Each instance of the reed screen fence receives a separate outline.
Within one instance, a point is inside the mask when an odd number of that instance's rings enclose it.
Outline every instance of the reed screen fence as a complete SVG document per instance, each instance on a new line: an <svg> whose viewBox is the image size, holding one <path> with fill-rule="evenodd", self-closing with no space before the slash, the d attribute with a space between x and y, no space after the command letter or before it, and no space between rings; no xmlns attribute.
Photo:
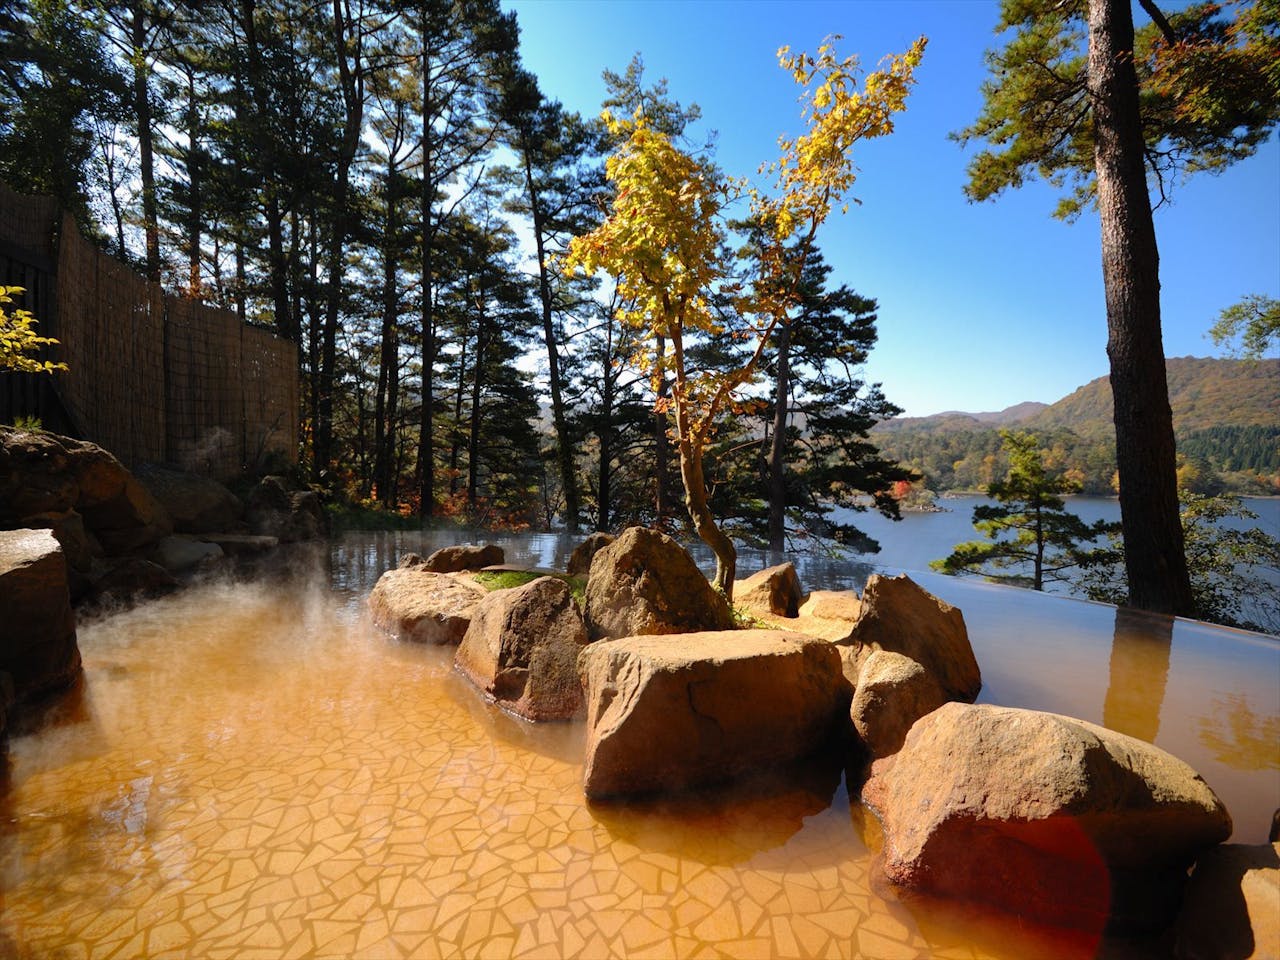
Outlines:
<svg viewBox="0 0 1280 960"><path fill-rule="evenodd" d="M296 346L263 329L242 323L235 313L169 295L83 238L73 219L48 198L21 196L0 185L0 284L27 289L15 305L30 310L38 320L37 332L60 340L59 346L47 348L40 358L65 362L70 370L43 376L0 372L0 422L14 422L17 417L39 417L46 428L99 443L127 465L165 462L219 479L297 461L299 391Z"/></svg>

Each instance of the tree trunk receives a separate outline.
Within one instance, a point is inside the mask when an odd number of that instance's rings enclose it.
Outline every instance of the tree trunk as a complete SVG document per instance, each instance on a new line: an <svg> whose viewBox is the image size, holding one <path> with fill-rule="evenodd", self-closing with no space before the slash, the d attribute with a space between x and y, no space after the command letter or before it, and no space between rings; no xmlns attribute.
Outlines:
<svg viewBox="0 0 1280 960"><path fill-rule="evenodd" d="M480 447L481 403L489 334L487 317L485 311L485 295L482 289L476 299L477 318L476 350L472 365L473 369L469 416L467 502L470 515L474 519L476 512Z"/></svg>
<svg viewBox="0 0 1280 960"><path fill-rule="evenodd" d="M398 311L397 268L398 209L395 184L397 168L395 151L391 149L388 153L386 184L386 215L384 221L383 280L383 295L378 378L375 397L374 452L373 481L378 502L386 506L392 504L390 476L391 454L389 437L393 435L393 430L389 428L388 420L394 420L392 383L393 369L398 363L395 325Z"/></svg>
<svg viewBox="0 0 1280 960"><path fill-rule="evenodd" d="M348 219L348 198L350 183L350 169L359 145L363 124L364 92L364 67L358 41L353 52L353 61L348 61L347 19L342 0L333 0L334 45L345 112L342 141L337 160L331 229L325 321L323 326L319 376L319 391L312 472L315 479L328 469L332 461L334 390L336 371L336 336L343 286Z"/></svg>
<svg viewBox="0 0 1280 960"><path fill-rule="evenodd" d="M537 191L534 183L528 145L524 143L522 134L522 150L525 176L531 211L539 274L539 295L542 317L544 341L547 353L554 427L556 432L558 465L564 494L566 531L571 535L579 532L579 501L573 462L573 450L568 433L562 389L559 354L553 327L552 298L543 233L543 219Z"/></svg>
<svg viewBox="0 0 1280 960"><path fill-rule="evenodd" d="M769 502L768 525L769 550L774 556L773 562L777 562L785 548L786 495L785 474L785 447L790 387L789 359L790 339L790 328L785 319L778 325L777 366L775 393L775 405L769 462Z"/></svg>
<svg viewBox="0 0 1280 960"><path fill-rule="evenodd" d="M426 42L428 18L428 9L425 3L420 7L421 29L423 41L422 66L422 118L421 251L421 409L417 464L420 517L430 517L434 511L434 452L433 435L434 413L434 367L436 350L433 303L433 271L435 228L433 214L436 185L434 180L432 127L434 106L432 94L431 65Z"/></svg>
<svg viewBox="0 0 1280 960"><path fill-rule="evenodd" d="M610 316L601 374L602 378L602 397L596 432L599 440L597 486L597 510L596 531L605 532L609 529L609 519L611 511L611 487L614 395L617 381L611 362L612 352L612 324L614 319Z"/></svg>
<svg viewBox="0 0 1280 960"><path fill-rule="evenodd" d="M1161 334L1157 246L1146 180L1137 80L1133 60L1134 31L1129 0L1089 0L1088 84L1094 119L1096 175L1102 237L1102 254L1121 509L1130 605L1177 615L1194 615L1177 500L1175 448Z"/></svg>
<svg viewBox="0 0 1280 960"><path fill-rule="evenodd" d="M188 296L192 299L200 299L203 287L202 274L201 239L203 223L202 197L203 183L203 171L199 143L199 115L194 84L194 73L189 73L187 87L188 107L186 116L188 141L187 168L189 187L188 221L187 225L188 267Z"/></svg>
<svg viewBox="0 0 1280 960"><path fill-rule="evenodd" d="M154 150L146 52L146 16L140 0L131 2L131 38L133 63L133 94L136 116L139 151L147 279L159 283L161 279L157 202L154 172Z"/></svg>
<svg viewBox="0 0 1280 960"><path fill-rule="evenodd" d="M736 574L736 549L731 539L724 534L715 523L708 504L702 456L703 440L693 435L687 402L687 386L682 339L677 332L671 339L676 367L675 388L678 451L687 512L697 534L711 549L716 557L716 571L714 584L731 602Z"/></svg>
<svg viewBox="0 0 1280 960"><path fill-rule="evenodd" d="M656 477L655 508L657 525L661 527L671 513L670 498L667 480L669 471L670 446L667 429L668 420L666 411L659 409L654 412L653 433L655 448L655 467ZM657 374L658 380L656 392L659 405L669 396L669 386L665 372L660 370ZM655 350L658 363L663 362L665 351L665 339L658 336Z"/></svg>
<svg viewBox="0 0 1280 960"><path fill-rule="evenodd" d="M682 424L679 445L681 475L685 490L685 506L698 537L710 547L716 557L716 571L713 583L731 601L736 572L736 549L731 539L724 534L716 524L708 506L701 454L687 438Z"/></svg>

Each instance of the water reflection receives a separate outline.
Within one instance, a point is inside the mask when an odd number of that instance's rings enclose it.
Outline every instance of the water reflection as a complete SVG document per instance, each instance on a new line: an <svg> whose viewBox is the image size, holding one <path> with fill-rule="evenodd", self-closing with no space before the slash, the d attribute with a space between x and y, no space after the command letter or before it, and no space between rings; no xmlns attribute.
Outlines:
<svg viewBox="0 0 1280 960"><path fill-rule="evenodd" d="M1219 762L1238 770L1280 769L1280 716L1260 714L1256 712L1248 697L1242 694L1229 694L1213 698L1210 716L1197 719L1198 736L1201 743L1210 750Z"/></svg>
<svg viewBox="0 0 1280 960"><path fill-rule="evenodd" d="M589 808L598 823L614 838L645 850L661 851L709 865L726 866L751 861L759 867L762 856L783 849L805 826L807 819L821 815L844 819L849 803L843 780L843 764L837 757L826 757L781 770L771 771L717 788L682 795L621 803L595 803ZM828 855L848 856L847 844L827 845Z"/></svg>
<svg viewBox="0 0 1280 960"><path fill-rule="evenodd" d="M1103 726L1151 743L1155 742L1160 727L1160 715L1166 693L1173 638L1173 618L1126 608L1117 608L1109 669L1109 681L1103 711Z"/></svg>

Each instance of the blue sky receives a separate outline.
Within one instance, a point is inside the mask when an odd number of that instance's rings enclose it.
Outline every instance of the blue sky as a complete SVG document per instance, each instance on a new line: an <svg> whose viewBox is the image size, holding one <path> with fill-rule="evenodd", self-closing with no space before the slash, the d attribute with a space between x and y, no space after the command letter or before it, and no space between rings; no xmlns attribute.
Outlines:
<svg viewBox="0 0 1280 960"><path fill-rule="evenodd" d="M862 203L826 223L819 240L838 281L880 301L879 340L865 370L908 415L925 415L946 409L995 410L1024 400L1053 401L1108 370L1097 217L1088 213L1070 225L1050 218L1058 193L1038 182L983 204L969 204L962 193L968 153L946 137L971 122L980 110L984 50L995 45L996 0L845 0L841 2L776 2L769 0L502 0L520 19L522 56L548 96L588 115L597 115L604 92L602 69L622 71L636 52L643 54L647 81L665 77L676 100L699 103L704 117L696 134L717 130L716 160L730 175L753 176L760 163L775 158L777 136L801 131L797 87L775 60L779 45L813 51L828 35L841 33L840 54L857 53L868 68L923 33L930 41L909 105L892 136L863 144L854 156L860 173L853 193ZM1157 211L1166 356L1215 355L1205 333L1220 311L1250 292L1280 296L1280 144L1274 136L1256 156L1218 176L1199 175L1175 188L1172 205Z"/></svg>

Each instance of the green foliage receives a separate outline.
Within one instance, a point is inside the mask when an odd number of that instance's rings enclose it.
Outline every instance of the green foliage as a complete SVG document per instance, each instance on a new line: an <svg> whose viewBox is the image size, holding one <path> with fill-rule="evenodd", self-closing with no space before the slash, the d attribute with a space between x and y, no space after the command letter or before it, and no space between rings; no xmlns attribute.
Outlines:
<svg viewBox="0 0 1280 960"><path fill-rule="evenodd" d="M381 507L375 503L364 501L362 502L329 502L325 504L325 511L329 521L330 530L336 535L346 531L405 530L421 528L421 521L415 517L408 517L401 514Z"/></svg>
<svg viewBox="0 0 1280 960"><path fill-rule="evenodd" d="M35 359L29 355L43 347L57 345L58 340L37 335L34 328L37 321L31 313L22 309L7 312L3 305L13 303L14 295L22 293L25 288L13 286L0 286L0 372L9 371L25 373L49 373L68 370L67 364Z"/></svg>
<svg viewBox="0 0 1280 960"><path fill-rule="evenodd" d="M1165 36L1155 22L1137 31L1135 50L1144 140L1149 169L1162 198L1178 172L1215 171L1256 152L1280 119L1280 7L1272 0L1254 0L1229 20L1218 3L1195 3L1167 17L1174 39ZM1013 31L1005 47L987 53L989 78L983 85L984 106L976 122L952 136L964 145L979 140L987 145L971 159L966 194L973 200L986 200L1037 177L1066 192L1054 215L1073 219L1095 198L1093 112L1086 80L1086 0L1003 0L997 32Z"/></svg>
<svg viewBox="0 0 1280 960"><path fill-rule="evenodd" d="M1280 570L1280 541L1259 527L1245 524L1246 529L1238 529L1231 521L1252 521L1258 518L1233 495L1206 496L1183 489L1180 493L1180 515L1197 616L1202 620L1275 634L1280 632L1280 591L1275 587ZM1124 547L1118 530L1110 533L1111 549L1117 559L1089 567L1073 580L1075 587L1091 599L1120 605L1127 601L1128 589L1124 566L1118 559Z"/></svg>
<svg viewBox="0 0 1280 960"><path fill-rule="evenodd" d="M8 0L0 4L0 135L0 180L23 193L53 195L92 232L88 198L95 145L93 127L95 120L121 118L127 93L123 71L109 60L102 42L100 12L94 5L58 0Z"/></svg>
<svg viewBox="0 0 1280 960"><path fill-rule="evenodd" d="M828 516L838 507L854 511L877 510L887 517L898 518L899 501L893 494L894 484L911 482L916 475L883 454L869 438L873 426L901 411L884 397L879 384L864 382L859 373L876 341L877 303L845 286L829 287L830 267L816 248L804 269L796 294L795 320L788 320L786 345L788 420L784 434L784 479L787 528L792 540L844 544L863 552L877 552L878 544L854 525L834 523ZM756 407L744 407L732 429L722 428L708 458L714 479L713 512L727 519L736 537L763 545L770 493L767 472L760 468L761 459L766 456L776 411L776 396L770 394ZM771 392L784 351L774 350L762 369ZM718 359L710 349L697 357L700 364L711 365Z"/></svg>
<svg viewBox="0 0 1280 960"><path fill-rule="evenodd" d="M474 580L491 592L523 586L545 576L552 576L566 583L570 588L571 594L580 605L585 604L586 577L557 573L547 573L531 571L480 571L474 575Z"/></svg>
<svg viewBox="0 0 1280 960"><path fill-rule="evenodd" d="M975 528L988 539L958 544L947 558L930 562L933 568L947 574L971 572L1010 571L997 577L1002 581L1041 590L1046 581L1068 582L1066 571L1111 559L1111 551L1083 550L1080 544L1096 540L1118 526L1101 521L1090 526L1066 509L1060 495L1078 491L1078 485L1059 474L1047 472L1036 435L1002 430L1000 436L1011 465L1006 479L992 483L986 493L999 504L975 506L973 518Z"/></svg>
<svg viewBox="0 0 1280 960"><path fill-rule="evenodd" d="M1238 303L1222 311L1218 321L1209 329L1209 335L1216 345L1230 344L1229 351L1230 355L1247 359L1259 359L1274 345L1280 345L1280 300L1263 295L1254 294L1244 298ZM1239 344L1231 344L1237 337L1241 338Z"/></svg>

